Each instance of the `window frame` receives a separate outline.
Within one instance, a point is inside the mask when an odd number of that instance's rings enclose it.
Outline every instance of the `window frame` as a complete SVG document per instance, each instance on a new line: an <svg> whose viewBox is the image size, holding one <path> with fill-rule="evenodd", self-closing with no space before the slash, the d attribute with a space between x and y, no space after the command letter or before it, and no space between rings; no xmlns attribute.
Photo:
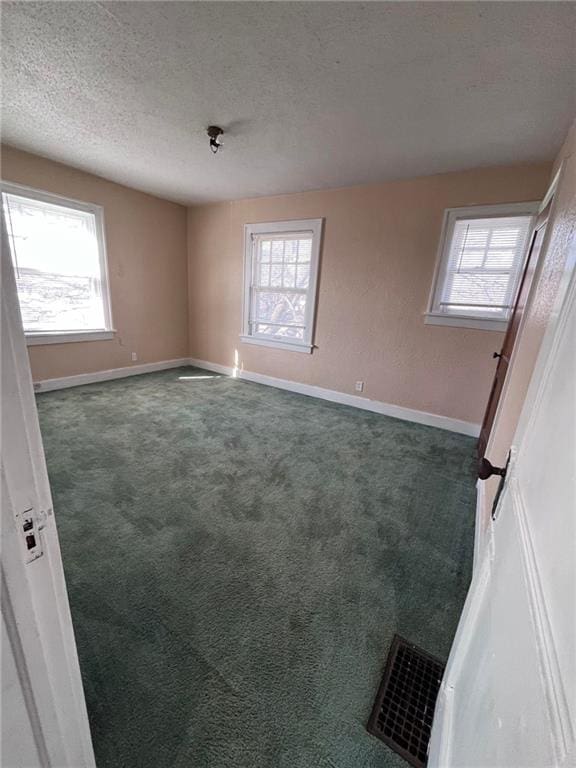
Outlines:
<svg viewBox="0 0 576 768"><path fill-rule="evenodd" d="M531 216L531 221L525 247L528 247L535 218L540 206L540 200L520 203L510 203L449 208L445 210L432 283L424 322L429 325L439 325L504 332L507 328L510 317L505 319L484 317L477 315L464 313L460 314L439 312L437 308L439 296L445 281L453 234L456 223L461 219L504 218L512 216ZM520 267L513 295L515 297L522 271Z"/></svg>
<svg viewBox="0 0 576 768"><path fill-rule="evenodd" d="M109 340L113 339L116 332L113 323L111 304L108 263L104 221L104 210L103 206L74 199L15 183L2 181L0 185L0 192L68 208L94 214L95 228L99 258L102 292L104 323L104 328L100 329L64 331L24 331L27 346L78 342ZM0 208L2 223L9 238L8 227L5 221L4 206L2 201Z"/></svg>
<svg viewBox="0 0 576 768"><path fill-rule="evenodd" d="M242 326L241 341L245 343L277 348L292 351L303 352L309 354L313 351L318 287L318 275L324 218L244 224L244 253ZM304 334L302 341L283 341L267 336L250 334L250 313L253 283L253 266L254 262L253 245L253 235L301 234L310 231L312 239L309 286L306 294L307 298Z"/></svg>

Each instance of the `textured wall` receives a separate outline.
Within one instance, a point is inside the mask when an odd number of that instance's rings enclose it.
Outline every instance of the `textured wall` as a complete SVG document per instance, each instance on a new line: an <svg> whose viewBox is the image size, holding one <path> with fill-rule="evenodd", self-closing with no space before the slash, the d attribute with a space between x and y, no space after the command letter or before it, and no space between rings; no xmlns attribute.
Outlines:
<svg viewBox="0 0 576 768"><path fill-rule="evenodd" d="M496 332L424 325L424 315L430 290L444 210L448 207L541 199L546 190L551 164L475 170L368 186L235 201L190 208L188 218L190 351L192 357L233 366L236 352L245 370L352 393L355 380L365 380L365 397L473 422L481 421L494 371L492 352L500 347L503 335ZM321 260L315 341L318 348L310 355L240 343L242 291L243 227L245 223L316 217L325 217L324 244Z"/></svg>
<svg viewBox="0 0 576 768"><path fill-rule="evenodd" d="M33 346L29 348L33 376L35 380L128 366L132 365L131 352L137 352L138 364L187 356L187 305L186 208L122 186L37 156L4 146L2 150L2 176L4 180L104 206L104 213L113 321L117 334L113 340Z"/></svg>

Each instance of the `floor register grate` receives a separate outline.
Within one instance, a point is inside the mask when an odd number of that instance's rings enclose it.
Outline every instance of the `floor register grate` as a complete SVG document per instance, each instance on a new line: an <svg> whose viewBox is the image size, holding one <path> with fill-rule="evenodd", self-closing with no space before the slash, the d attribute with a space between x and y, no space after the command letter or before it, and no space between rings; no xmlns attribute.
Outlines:
<svg viewBox="0 0 576 768"><path fill-rule="evenodd" d="M426 764L433 716L437 697L444 671L445 665L434 657L395 634L391 645L383 677L367 727L368 732L380 739L416 768L423 768Z"/></svg>

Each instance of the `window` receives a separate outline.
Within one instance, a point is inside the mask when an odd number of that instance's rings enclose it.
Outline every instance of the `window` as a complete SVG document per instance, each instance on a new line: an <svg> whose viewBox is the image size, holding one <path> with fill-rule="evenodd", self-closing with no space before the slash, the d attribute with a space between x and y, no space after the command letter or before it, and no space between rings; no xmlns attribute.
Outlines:
<svg viewBox="0 0 576 768"><path fill-rule="evenodd" d="M316 285L322 224L322 219L245 225L245 276L243 341L297 351L311 352L316 296Z"/></svg>
<svg viewBox="0 0 576 768"><path fill-rule="evenodd" d="M460 209L450 209L446 212L438 267L429 311L425 321L430 324L441 324L497 330L505 330L515 299L516 291L521 274L533 218L538 208L538 203L500 205Z"/></svg>
<svg viewBox="0 0 576 768"><path fill-rule="evenodd" d="M112 338L103 232L102 208L11 185L2 185L3 212L11 251L24 330L29 344L39 344Z"/></svg>

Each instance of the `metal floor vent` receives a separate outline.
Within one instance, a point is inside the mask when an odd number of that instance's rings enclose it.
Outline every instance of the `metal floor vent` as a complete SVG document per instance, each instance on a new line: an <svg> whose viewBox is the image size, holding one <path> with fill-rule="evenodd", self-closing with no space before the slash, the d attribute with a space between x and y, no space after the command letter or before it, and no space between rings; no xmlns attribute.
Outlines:
<svg viewBox="0 0 576 768"><path fill-rule="evenodd" d="M383 677L367 727L368 732L380 739L416 768L422 768L426 765L430 735L436 701L445 666L442 662L395 634L391 645Z"/></svg>

